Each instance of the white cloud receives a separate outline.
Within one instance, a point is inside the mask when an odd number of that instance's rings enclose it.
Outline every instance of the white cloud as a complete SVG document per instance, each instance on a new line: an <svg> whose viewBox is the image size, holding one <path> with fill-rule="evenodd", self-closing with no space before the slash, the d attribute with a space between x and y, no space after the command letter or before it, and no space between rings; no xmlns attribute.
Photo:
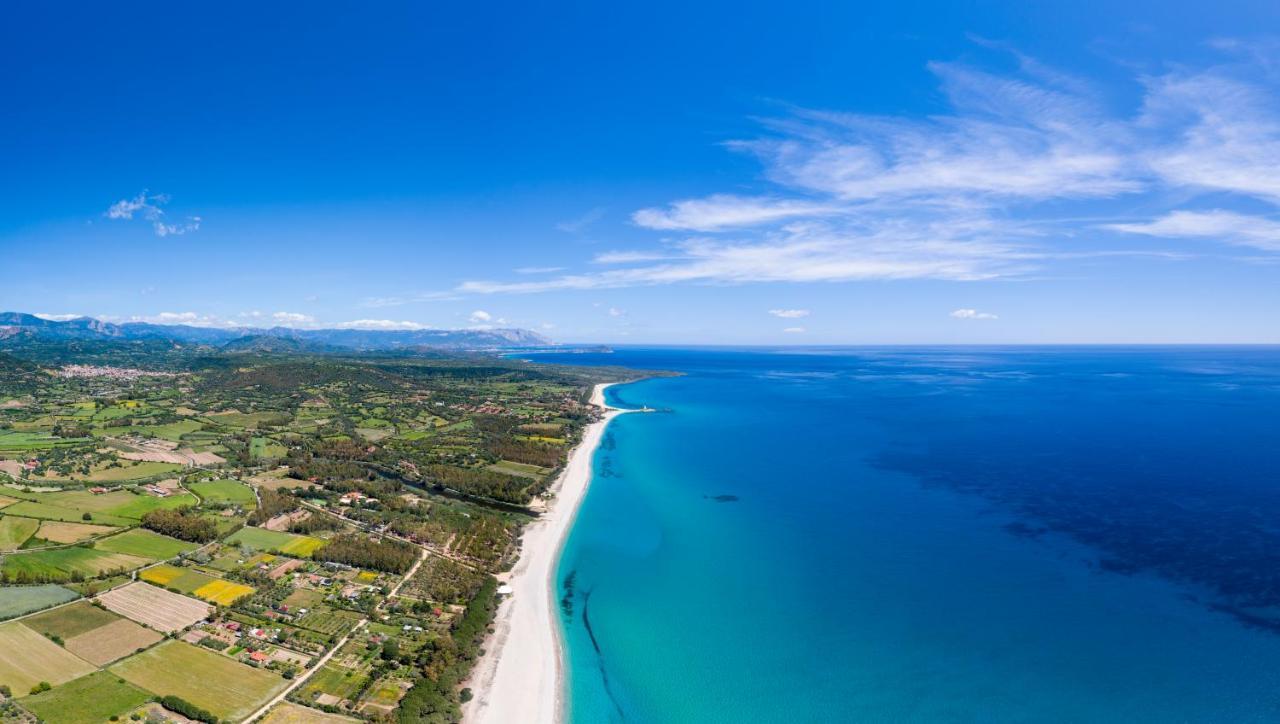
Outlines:
<svg viewBox="0 0 1280 724"><path fill-rule="evenodd" d="M473 323L485 323L490 322L493 318L491 314L483 310L474 310L469 316L469 321Z"/></svg>
<svg viewBox="0 0 1280 724"><path fill-rule="evenodd" d="M197 216L187 217L186 221L176 224L157 221L153 222L153 228L157 236L164 237L172 235L181 235L200 229L201 218Z"/></svg>
<svg viewBox="0 0 1280 724"><path fill-rule="evenodd" d="M627 312L626 311L616 307L610 307L608 311L609 316L617 318L626 316Z"/></svg>
<svg viewBox="0 0 1280 724"><path fill-rule="evenodd" d="M307 314L279 311L272 314L272 319L281 324L290 325L310 325L315 323L315 318Z"/></svg>
<svg viewBox="0 0 1280 724"><path fill-rule="evenodd" d="M789 327L782 330L785 333L792 334L796 334L803 333L807 330L803 327L797 326L795 327Z"/></svg>
<svg viewBox="0 0 1280 724"><path fill-rule="evenodd" d="M967 308L962 308L951 311L950 316L957 319L968 320L993 320L998 319L998 315L985 312L981 312L975 309Z"/></svg>
<svg viewBox="0 0 1280 724"><path fill-rule="evenodd" d="M133 218L135 213L141 212L149 219L163 213L157 205L166 202L168 198L163 195L148 196L148 192L144 190L135 197L118 201L111 205L106 213L107 218L115 220L129 220Z"/></svg>
<svg viewBox="0 0 1280 724"><path fill-rule="evenodd" d="M549 267L523 267L513 270L518 274L545 274L563 271L564 267L547 266Z"/></svg>
<svg viewBox="0 0 1280 724"><path fill-rule="evenodd" d="M659 251L612 251L598 254L593 258L593 262L599 264L629 264L641 262L675 259L680 258L679 253Z"/></svg>
<svg viewBox="0 0 1280 724"><path fill-rule="evenodd" d="M666 209L643 209L634 213L632 217L634 222L643 227L660 230L716 231L732 227L751 226L800 217L816 217L834 212L837 207L794 200L748 198L720 194L701 199L691 199L674 202Z"/></svg>
<svg viewBox="0 0 1280 724"><path fill-rule="evenodd" d="M393 331L401 330L406 331L429 329L429 326L410 321L400 321L380 319L361 319L336 324L336 328L351 329Z"/></svg>
<svg viewBox="0 0 1280 724"><path fill-rule="evenodd" d="M776 317L787 319L796 319L806 317L810 315L810 310L804 309L771 309L768 313Z"/></svg>
<svg viewBox="0 0 1280 724"><path fill-rule="evenodd" d="M50 321L62 322L80 318L85 315L77 314L62 314L36 313L33 316Z"/></svg>
<svg viewBox="0 0 1280 724"><path fill-rule="evenodd" d="M546 280L524 282L466 281L457 287L456 292L473 294L516 293L614 288L682 283L732 284L755 282L841 282L845 281L924 278L951 280L990 279L1026 271L1036 255L1011 243L1026 231L990 220L954 218L947 222L915 225L891 221L861 228L847 226L833 227L819 223L794 225L752 241L689 240L679 243L680 257L666 262L593 273L564 275Z"/></svg>
<svg viewBox="0 0 1280 724"><path fill-rule="evenodd" d="M1231 212L1223 210L1201 211L1189 211L1179 210L1147 222L1108 224L1106 228L1131 233L1167 238L1204 238L1271 251L1280 251L1280 222L1268 218Z"/></svg>
<svg viewBox="0 0 1280 724"><path fill-rule="evenodd" d="M236 322L222 318L216 315L201 314L193 312L173 312L166 311L153 315L134 315L129 318L128 322L140 322L163 325L182 325L200 327L229 327L238 326Z"/></svg>
<svg viewBox="0 0 1280 724"><path fill-rule="evenodd" d="M161 207L168 203L171 198L166 194L151 194L144 190L134 197L118 201L111 205L105 213L106 218L114 220L132 220L135 215L139 215L151 224L156 235L162 237L185 234L199 229L202 219L198 216L187 216L184 221L174 222L168 221L165 212Z"/></svg>
<svg viewBox="0 0 1280 724"><path fill-rule="evenodd" d="M574 219L560 222L555 225L558 230L570 233L577 233L582 231L602 218L607 210L603 207L595 207L579 217Z"/></svg>
<svg viewBox="0 0 1280 724"><path fill-rule="evenodd" d="M1097 229L1179 238L1197 236L1276 253L1273 218L1280 214L1280 74L1255 59L1278 50L1219 40L1214 45L1247 59L1198 69L1181 67L1137 79L1142 94L1135 112L1116 112L1115 94L980 38L979 45L1015 56L1017 71L997 74L959 63L931 63L945 107L924 118L800 109L766 122L759 137L724 144L759 159L767 185L760 191L706 194L636 211L631 218L639 226L675 235L597 255L592 262L610 266L538 279L471 279L451 290L456 294L528 293L676 284L796 283L918 279L960 281L1023 278L1074 259L1145 255L1180 258L1169 252L1098 248L1111 240ZM1270 208L1247 218L1238 211L1198 212L1199 218L1174 210L1208 193L1218 207ZM1126 207L1146 209L1156 220L1142 223L1110 223L1091 214L1121 214Z"/></svg>

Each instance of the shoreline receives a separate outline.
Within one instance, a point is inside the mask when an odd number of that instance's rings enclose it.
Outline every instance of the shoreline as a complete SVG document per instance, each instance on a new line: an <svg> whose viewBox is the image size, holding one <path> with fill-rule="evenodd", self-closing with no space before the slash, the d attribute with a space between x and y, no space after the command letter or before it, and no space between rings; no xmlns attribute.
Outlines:
<svg viewBox="0 0 1280 724"><path fill-rule="evenodd" d="M529 724L556 724L563 721L566 705L563 692L565 666L562 633L556 615L554 574L561 552L592 477L594 454L611 419L627 411L607 406L603 391L613 383L595 385L590 402L606 411L602 419L587 426L553 489L554 495L545 513L523 530L519 559L513 569L496 577L514 590L500 605L494 623L494 632L486 641L485 652L467 680L475 696L463 706L463 721L469 724L506 724L517 721Z"/></svg>

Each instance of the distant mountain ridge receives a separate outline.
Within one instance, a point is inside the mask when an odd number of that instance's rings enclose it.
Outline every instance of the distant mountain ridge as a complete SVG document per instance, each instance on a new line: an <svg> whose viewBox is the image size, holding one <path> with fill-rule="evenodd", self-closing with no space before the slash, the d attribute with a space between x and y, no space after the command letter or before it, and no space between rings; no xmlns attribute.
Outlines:
<svg viewBox="0 0 1280 724"><path fill-rule="evenodd" d="M349 349L371 351L422 348L468 350L544 346L555 344L550 339L529 330L516 328L447 330L443 329L399 330L262 328L244 327L225 328L182 325L164 325L139 322L116 324L86 317L62 321L48 320L28 313L0 312L0 347L19 345L26 341L89 340L162 340L176 343L208 345L242 351Z"/></svg>

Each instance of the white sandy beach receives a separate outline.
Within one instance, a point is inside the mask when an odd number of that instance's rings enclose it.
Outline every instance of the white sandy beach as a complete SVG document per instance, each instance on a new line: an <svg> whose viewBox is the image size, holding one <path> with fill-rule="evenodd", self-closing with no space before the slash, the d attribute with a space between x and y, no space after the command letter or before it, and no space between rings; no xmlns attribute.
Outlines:
<svg viewBox="0 0 1280 724"><path fill-rule="evenodd" d="M588 426L559 480L547 513L525 528L519 561L510 573L498 577L512 587L513 593L500 605L495 622L495 633L486 641L485 652L468 681L475 697L463 707L464 721L476 724L553 724L563 719L562 685L563 667L560 628L556 620L553 577L559 553L591 479L593 454L609 421L622 411L604 405L604 384L595 386L590 402L607 410L603 419Z"/></svg>

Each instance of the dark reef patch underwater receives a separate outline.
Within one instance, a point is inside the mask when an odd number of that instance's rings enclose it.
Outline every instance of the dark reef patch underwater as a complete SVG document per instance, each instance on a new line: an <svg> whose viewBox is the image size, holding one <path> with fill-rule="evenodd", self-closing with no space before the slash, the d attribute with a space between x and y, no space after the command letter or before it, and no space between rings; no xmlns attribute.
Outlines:
<svg viewBox="0 0 1280 724"><path fill-rule="evenodd" d="M1002 721L1222 721L1280 720L1280 347L640 349L539 359L679 370L686 375L610 388L611 403L669 409L673 414L617 417L595 459L596 474L561 559L560 592L569 666L570 715L574 722L961 720Z"/></svg>

